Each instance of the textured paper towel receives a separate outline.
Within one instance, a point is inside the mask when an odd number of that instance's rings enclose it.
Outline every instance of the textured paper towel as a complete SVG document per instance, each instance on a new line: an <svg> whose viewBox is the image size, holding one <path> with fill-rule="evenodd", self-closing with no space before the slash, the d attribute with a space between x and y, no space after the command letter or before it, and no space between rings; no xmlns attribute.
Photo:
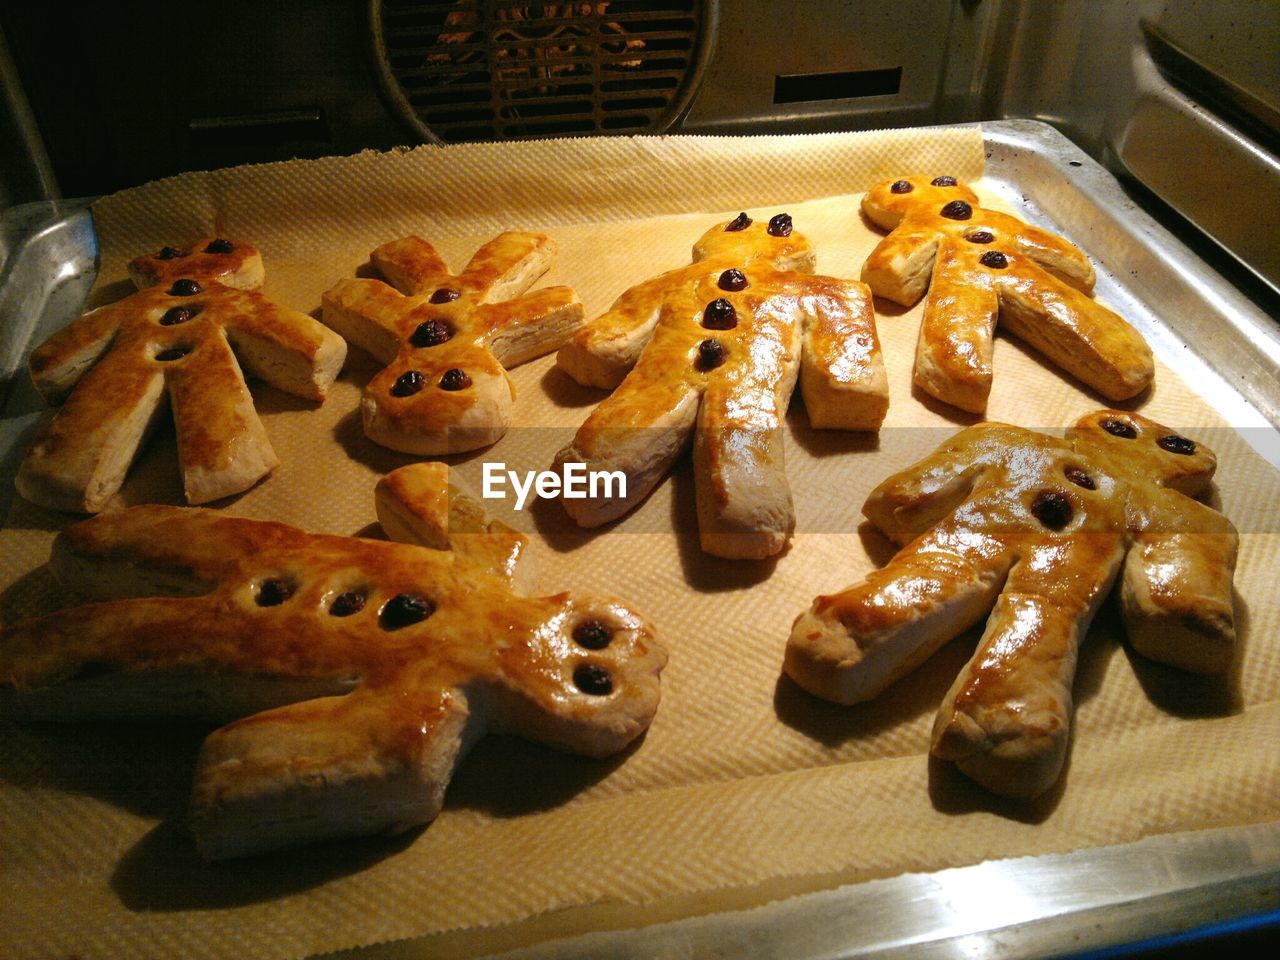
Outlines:
<svg viewBox="0 0 1280 960"><path fill-rule="evenodd" d="M962 637L874 703L845 709L811 699L779 676L789 623L816 595L853 583L892 552L887 542L859 527L859 508L870 488L968 421L912 395L909 381L919 313L881 304L878 322L891 384L891 411L879 439L809 430L802 409L792 410L785 445L799 528L791 549L772 563L727 562L698 550L691 471L686 461L635 513L603 531L580 532L552 502L519 513L491 500L492 512L534 533L539 589L603 592L626 598L652 617L671 653L659 715L643 743L617 760L592 762L501 737L484 741L460 767L439 820L405 837L318 846L238 863L201 865L181 822L202 729L137 725L4 725L0 740L0 950L6 955L288 957L431 933L433 951L466 951L469 929L508 924L504 944L551 932L569 909L596 905L625 923L629 907L676 914L866 878L1130 840L1167 831L1275 819L1280 811L1280 603L1274 589L1277 535L1260 521L1280 508L1277 476L1185 385L1163 366L1142 412L1205 439L1220 454L1220 503L1244 533L1237 584L1245 654L1228 684L1190 680L1130 656L1110 608L1102 612L1081 656L1075 742L1062 787L1030 808L999 802L926 760L932 713L974 642ZM745 209L760 217L786 209L818 248L818 271L853 278L879 235L858 217L858 194L879 177L943 171L974 181L983 172L980 132L968 128L787 138L590 140L421 150L186 175L108 197L95 207L104 252L97 302L122 296L125 262L141 251L214 233L249 239L264 251L268 296L313 311L327 286L356 271L376 244L415 231L432 240L456 269L498 229L543 229L557 238L561 254L544 282L574 285L592 316L632 283L688 261L690 245L711 224ZM254 391L282 465L272 478L220 508L340 534L370 530L374 480L412 458L379 448L363 436L355 406L375 364L357 350L326 404L318 408L255 383ZM544 358L517 370L516 427L495 447L452 461L475 490L485 461L542 469L603 394L573 385ZM999 340L989 417L1056 429L1102 403L1008 339ZM63 518L17 502L0 537L0 614L6 622L65 603L42 565ZM123 490L123 501L181 502L172 435L151 442Z"/></svg>

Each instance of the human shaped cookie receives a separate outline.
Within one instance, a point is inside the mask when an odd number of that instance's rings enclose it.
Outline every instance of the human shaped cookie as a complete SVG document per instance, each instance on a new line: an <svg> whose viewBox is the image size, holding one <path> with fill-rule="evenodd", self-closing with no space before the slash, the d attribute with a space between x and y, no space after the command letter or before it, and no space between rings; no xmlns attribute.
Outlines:
<svg viewBox="0 0 1280 960"><path fill-rule="evenodd" d="M261 260L256 250L245 244L215 238L196 242L191 253L160 254L135 260L130 270L143 290L85 314L35 348L28 363L34 384L47 401L63 405L39 432L17 475L17 489L28 501L57 510L96 513L118 492L146 434L171 410L174 419L185 495L188 503L199 504L243 492L279 465L244 378L245 370L284 392L321 402L345 361L346 345L340 337L306 314L280 306L259 293L218 282L211 275L242 286L261 284Z"/></svg>
<svg viewBox="0 0 1280 960"><path fill-rule="evenodd" d="M1008 215L982 209L974 192L951 176L916 176L877 184L863 197L862 210L876 225L891 231L868 256L861 276L876 295L910 307L929 289L917 346L914 381L922 390L944 402L978 414L985 409L992 382L992 340L997 321L1060 368L1114 402L1134 397L1149 386L1155 374L1151 351L1142 336L1123 319L1091 298L1095 273L1086 255L1066 240Z"/></svg>
<svg viewBox="0 0 1280 960"><path fill-rule="evenodd" d="M415 235L385 244L372 252L371 261L389 283L373 279L344 279L323 295L323 322L387 366L369 381L361 404L366 436L384 446L409 453L439 455L476 449L497 442L509 427L515 392L506 370L557 349L583 323L582 305L571 288L560 286L525 292L549 268L556 246L545 234L506 231L479 249L460 275L452 275L432 245Z"/></svg>
<svg viewBox="0 0 1280 960"><path fill-rule="evenodd" d="M511 588L526 538L485 518L477 505L449 486L443 464L415 464L389 475L377 487L378 513L387 531L418 542L404 543L312 534L278 523L236 518L203 509L145 506L109 513L70 527L55 540L51 567L63 584L102 600L17 624L0 633L0 713L16 719L85 720L104 718L196 720L227 724L207 736L196 767L191 818L198 848L207 859L229 858L325 838L402 832L436 817L457 762L487 731L513 733L572 752L599 758L622 750L648 727L659 700L659 673L667 659L647 620L619 601L561 593L544 598L519 595Z"/></svg>
<svg viewBox="0 0 1280 960"><path fill-rule="evenodd" d="M763 558L782 551L795 521L784 469L781 424L798 375L810 424L820 428L878 430L888 407L887 386L869 290L860 282L813 275L814 251L786 213L758 223L744 215L709 229L694 246L693 263L632 287L560 351L556 363L580 383L618 388L600 404L557 457L557 465L584 463L588 471L620 471L626 475L626 496L564 499L565 510L583 527L610 522L635 507L668 472L692 433L701 546L708 553L731 558Z"/></svg>
<svg viewBox="0 0 1280 960"><path fill-rule="evenodd" d="M962 431L927 458L889 478L872 492L862 511L877 528L903 547L887 566L840 593L821 597L795 622L786 651L785 672L811 693L844 704L873 698L959 634L987 618L976 652L947 694L934 724L932 752L998 794L1036 796L1058 780L1069 738L1077 647L1118 575L1124 628L1134 648L1146 657L1195 673L1222 673L1233 663L1235 641L1232 587L1238 537L1228 518L1192 498L1207 494L1217 460L1206 447L1134 413L1105 410L1084 416L1060 439L1005 424L984 423Z"/></svg>

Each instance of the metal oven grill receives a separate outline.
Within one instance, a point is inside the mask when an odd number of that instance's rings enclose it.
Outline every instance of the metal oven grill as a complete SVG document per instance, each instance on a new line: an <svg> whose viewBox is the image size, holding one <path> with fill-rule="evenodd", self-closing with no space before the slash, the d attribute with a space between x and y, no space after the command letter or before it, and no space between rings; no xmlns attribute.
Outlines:
<svg viewBox="0 0 1280 960"><path fill-rule="evenodd" d="M597 0L593 2L533 3L498 0L373 0L370 9L375 55L387 93L403 117L427 140L449 142L601 134L661 133L680 115L694 89L713 28L712 0Z"/></svg>

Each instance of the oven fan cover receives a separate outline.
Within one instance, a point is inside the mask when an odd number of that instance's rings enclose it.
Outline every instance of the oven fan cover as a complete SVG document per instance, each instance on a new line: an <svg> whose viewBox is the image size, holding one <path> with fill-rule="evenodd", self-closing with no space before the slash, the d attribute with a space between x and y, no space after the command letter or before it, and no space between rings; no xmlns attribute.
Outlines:
<svg viewBox="0 0 1280 960"><path fill-rule="evenodd" d="M595 0L591 2L533 3L508 0L370 0L370 19L376 64L390 102L421 137L428 142L461 142L610 134L653 134L667 130L686 108L700 78L715 29L715 0Z"/></svg>

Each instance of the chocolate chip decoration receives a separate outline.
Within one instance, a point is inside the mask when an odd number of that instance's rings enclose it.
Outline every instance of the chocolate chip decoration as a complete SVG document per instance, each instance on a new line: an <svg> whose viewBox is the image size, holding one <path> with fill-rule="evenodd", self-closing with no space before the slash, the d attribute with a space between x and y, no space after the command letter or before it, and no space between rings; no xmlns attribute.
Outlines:
<svg viewBox="0 0 1280 960"><path fill-rule="evenodd" d="M738 216L725 227L725 232L736 232L744 230L752 224L753 220L744 212L740 212Z"/></svg>
<svg viewBox="0 0 1280 960"><path fill-rule="evenodd" d="M160 351L155 356L155 360L163 362L171 362L182 358L190 354L192 348L185 346L177 346Z"/></svg>
<svg viewBox="0 0 1280 960"><path fill-rule="evenodd" d="M1045 491L1038 494L1033 501L1031 507L1031 512L1042 525L1053 530L1061 530L1070 522L1074 515L1074 509L1069 499L1064 495L1056 491Z"/></svg>
<svg viewBox="0 0 1280 960"><path fill-rule="evenodd" d="M718 340L707 339L700 342L698 346L699 361L702 368L708 370L721 366L727 358L727 352L722 344Z"/></svg>
<svg viewBox="0 0 1280 960"><path fill-rule="evenodd" d="M968 242L979 244L987 244L993 242L995 238L991 232L986 230L978 230L966 235L965 238Z"/></svg>
<svg viewBox="0 0 1280 960"><path fill-rule="evenodd" d="M255 600L258 606L267 607L281 605L294 594L294 587L284 579L278 578L270 578L261 583Z"/></svg>
<svg viewBox="0 0 1280 960"><path fill-rule="evenodd" d="M156 255L156 259L167 260L178 258L182 255L180 251L173 247L165 245Z"/></svg>
<svg viewBox="0 0 1280 960"><path fill-rule="evenodd" d="M229 240L220 238L212 241L204 248L204 253L217 254L229 254L233 252L233 243Z"/></svg>
<svg viewBox="0 0 1280 960"><path fill-rule="evenodd" d="M362 593L354 591L347 591L335 597L329 608L330 616L345 617L353 615L361 611L365 607L366 599Z"/></svg>
<svg viewBox="0 0 1280 960"><path fill-rule="evenodd" d="M184 278L175 280L168 292L171 296L191 296L200 293L202 289L201 285L195 279Z"/></svg>
<svg viewBox="0 0 1280 960"><path fill-rule="evenodd" d="M1163 449L1172 453L1183 455L1191 455L1195 453L1197 448L1194 441L1176 434L1168 434L1157 439L1157 445Z"/></svg>
<svg viewBox="0 0 1280 960"><path fill-rule="evenodd" d="M172 308L165 312L160 321L161 325L170 326L181 324L189 321L199 314L201 308L198 306L181 306Z"/></svg>
<svg viewBox="0 0 1280 960"><path fill-rule="evenodd" d="M1005 254L998 251L987 251L980 256L979 261L984 266L994 269L1005 269L1008 265L1008 260Z"/></svg>
<svg viewBox="0 0 1280 960"><path fill-rule="evenodd" d="M722 272L718 280L718 286L723 290L735 292L743 290L748 286L748 281L744 273L740 270L736 268L731 268Z"/></svg>
<svg viewBox="0 0 1280 960"><path fill-rule="evenodd" d="M572 635L575 643L586 649L593 650L599 650L607 647L612 638L612 632L600 620L590 619L582 622L575 627Z"/></svg>
<svg viewBox="0 0 1280 960"><path fill-rule="evenodd" d="M452 327L445 321L437 319L433 319L421 322L410 336L410 342L414 347L425 348L440 345L451 339L454 334Z"/></svg>
<svg viewBox="0 0 1280 960"><path fill-rule="evenodd" d="M1089 474L1077 467L1069 467L1064 470L1064 475L1068 481L1085 489L1092 490L1096 490L1096 483Z"/></svg>
<svg viewBox="0 0 1280 960"><path fill-rule="evenodd" d="M461 297L461 292L453 288L443 287L434 291L429 298L429 302L433 304L441 304L455 301Z"/></svg>
<svg viewBox="0 0 1280 960"><path fill-rule="evenodd" d="M390 391L391 395L397 397L407 397L417 393L423 389L425 379L420 371L410 370L398 377Z"/></svg>
<svg viewBox="0 0 1280 960"><path fill-rule="evenodd" d="M612 690L612 679L608 671L599 665L587 663L576 668L573 675L574 684L583 693L595 696L603 696L609 694Z"/></svg>
<svg viewBox="0 0 1280 960"><path fill-rule="evenodd" d="M913 184L906 180L898 180L893 183L890 188L891 192L895 194L904 194L912 192L914 188Z"/></svg>
<svg viewBox="0 0 1280 960"><path fill-rule="evenodd" d="M440 388L447 391L459 391L471 386L471 378L462 369L454 368L445 372L441 377L439 383Z"/></svg>
<svg viewBox="0 0 1280 960"><path fill-rule="evenodd" d="M957 181L955 177L947 175L943 175L935 178L931 182L932 185L938 187L953 187L957 185Z"/></svg>
<svg viewBox="0 0 1280 960"><path fill-rule="evenodd" d="M390 599L380 612L380 625L385 629L391 630L406 627L426 620L435 610L435 605L427 598L417 594L401 593Z"/></svg>
<svg viewBox="0 0 1280 960"><path fill-rule="evenodd" d="M1116 419L1108 419L1101 422L1100 425L1106 432L1114 436L1125 439L1135 439L1137 436L1137 430L1130 424L1124 421Z"/></svg>
<svg viewBox="0 0 1280 960"><path fill-rule="evenodd" d="M767 229L768 234L777 237L786 237L790 236L793 230L793 226L792 217L786 213L779 213L770 219Z"/></svg>
<svg viewBox="0 0 1280 960"><path fill-rule="evenodd" d="M707 304L703 314L702 325L708 329L725 330L734 328L737 324L737 313L731 302L724 298L719 298Z"/></svg>
<svg viewBox="0 0 1280 960"><path fill-rule="evenodd" d="M969 220L972 216L973 210L970 204L962 200L954 200L943 206L939 212L942 217L954 220Z"/></svg>

